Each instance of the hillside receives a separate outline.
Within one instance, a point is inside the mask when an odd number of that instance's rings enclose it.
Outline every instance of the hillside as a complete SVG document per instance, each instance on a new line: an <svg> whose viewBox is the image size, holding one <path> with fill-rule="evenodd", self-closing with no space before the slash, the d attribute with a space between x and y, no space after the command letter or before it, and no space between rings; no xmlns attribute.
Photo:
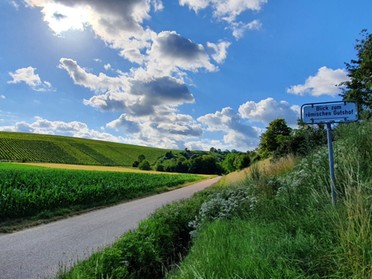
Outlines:
<svg viewBox="0 0 372 279"><path fill-rule="evenodd" d="M0 161L42 162L55 163L81 164L88 165L131 166L133 162L137 159L139 155L143 154L150 163L154 162L157 158L163 155L170 150L132 145L79 138L61 136L23 133L9 132L0 132Z"/></svg>

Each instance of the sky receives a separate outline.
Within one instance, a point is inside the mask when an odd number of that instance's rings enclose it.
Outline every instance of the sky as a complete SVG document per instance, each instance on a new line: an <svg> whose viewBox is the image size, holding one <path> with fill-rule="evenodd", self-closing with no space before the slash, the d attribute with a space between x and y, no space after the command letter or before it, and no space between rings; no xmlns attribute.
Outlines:
<svg viewBox="0 0 372 279"><path fill-rule="evenodd" d="M212 148L245 151L254 149L259 145L260 136L271 121L283 117L288 125L295 128L302 104L341 100L341 87L335 86L348 79L345 63L356 58L355 44L363 28L372 31L372 0L190 0L0 0L0 130L72 136L171 149L208 150Z"/></svg>

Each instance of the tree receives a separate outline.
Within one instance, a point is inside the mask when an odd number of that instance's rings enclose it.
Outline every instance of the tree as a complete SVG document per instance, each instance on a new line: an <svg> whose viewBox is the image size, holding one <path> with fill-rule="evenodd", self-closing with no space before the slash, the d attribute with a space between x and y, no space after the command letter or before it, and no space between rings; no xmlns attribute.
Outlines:
<svg viewBox="0 0 372 279"><path fill-rule="evenodd" d="M225 157L222 163L222 166L227 173L232 172L236 170L235 164L236 158L237 155L233 153L228 153Z"/></svg>
<svg viewBox="0 0 372 279"><path fill-rule="evenodd" d="M138 168L142 170L151 170L151 168L150 163L146 160L142 160L144 161L140 162Z"/></svg>
<svg viewBox="0 0 372 279"><path fill-rule="evenodd" d="M190 173L211 174L218 174L222 171L221 170L216 161L215 157L214 157L210 155L202 155L191 159L190 166Z"/></svg>
<svg viewBox="0 0 372 279"><path fill-rule="evenodd" d="M267 157L271 155L285 142L286 138L286 137L290 136L291 130L287 125L284 119L280 118L272 121L267 128L266 132L264 132L261 136L261 140L259 146L260 152L263 157Z"/></svg>
<svg viewBox="0 0 372 279"><path fill-rule="evenodd" d="M140 163L146 159L145 155L141 154L138 156L138 162Z"/></svg>
<svg viewBox="0 0 372 279"><path fill-rule="evenodd" d="M361 39L356 40L357 43L354 48L358 51L356 60L352 59L350 63L345 63L348 74L349 80L340 84L345 87L341 95L345 101L353 101L357 103L360 112L367 118L371 117L372 103L372 34L370 34L364 29L361 33Z"/></svg>

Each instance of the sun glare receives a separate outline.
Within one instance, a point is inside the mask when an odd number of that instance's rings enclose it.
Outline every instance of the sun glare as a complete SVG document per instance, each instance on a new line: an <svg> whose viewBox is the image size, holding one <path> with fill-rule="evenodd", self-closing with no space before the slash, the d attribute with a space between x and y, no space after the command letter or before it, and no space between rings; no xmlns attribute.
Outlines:
<svg viewBox="0 0 372 279"><path fill-rule="evenodd" d="M58 35L64 32L71 30L84 30L84 28L89 21L89 12L87 8L83 7L67 7L63 5L59 4L53 4L48 5L44 7L44 13L45 15L44 20L48 23L50 28Z"/></svg>

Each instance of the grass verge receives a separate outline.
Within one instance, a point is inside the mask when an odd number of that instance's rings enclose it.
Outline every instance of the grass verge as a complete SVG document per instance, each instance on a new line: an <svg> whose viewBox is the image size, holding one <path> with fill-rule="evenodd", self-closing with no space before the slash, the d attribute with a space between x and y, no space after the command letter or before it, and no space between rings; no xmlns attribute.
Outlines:
<svg viewBox="0 0 372 279"><path fill-rule="evenodd" d="M219 193L203 204L193 224L196 230L191 251L178 268L167 275L169 279L200 278L356 278L360 279L372 278L372 207L371 158L372 144L370 140L372 122L337 127L338 140L335 145L336 187L338 194L337 206L332 206L329 191L328 153L326 149L322 149L301 161L290 172L291 166L287 161L282 161L272 169L252 168L245 182L234 190L228 189Z"/></svg>

